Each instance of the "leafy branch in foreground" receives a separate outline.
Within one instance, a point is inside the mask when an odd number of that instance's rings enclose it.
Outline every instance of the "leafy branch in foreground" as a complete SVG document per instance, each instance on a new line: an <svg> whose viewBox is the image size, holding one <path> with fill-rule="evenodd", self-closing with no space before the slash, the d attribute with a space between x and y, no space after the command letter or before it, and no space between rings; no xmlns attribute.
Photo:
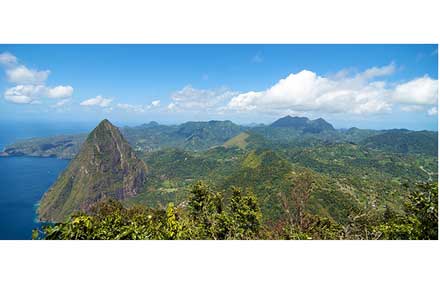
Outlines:
<svg viewBox="0 0 440 290"><path fill-rule="evenodd" d="M108 240L129 239L134 240L141 239L157 239L161 240L184 239L258 239L262 230L261 219L261 212L255 196L251 193L244 194L238 189L234 187L231 197L226 206L221 192L212 192L203 182L199 182L193 186L188 202L177 207L171 203L164 209L154 209L143 206L138 206L126 208L118 201L110 199L96 203L88 213L80 212L69 218L66 222L46 226L40 231L34 229L33 238L52 239Z"/></svg>
<svg viewBox="0 0 440 290"><path fill-rule="evenodd" d="M422 184L418 184L416 190L410 193L405 204L405 216L398 216L394 217L387 223L379 225L376 230L382 233L384 239L438 239L438 183L424 183Z"/></svg>
<svg viewBox="0 0 440 290"><path fill-rule="evenodd" d="M288 195L281 195L286 217L275 224L262 224L263 217L256 196L251 192L243 192L234 186L230 195L225 195L221 192L215 192L202 182L198 182L192 187L188 200L177 206L170 202L166 208L151 208L144 206L125 207L118 201L111 199L98 202L87 213L81 212L74 214L65 222L46 226L41 230L34 230L33 239L80 239L84 240L143 239L171 240L178 239L200 239L204 240L241 239L404 239L438 239L438 183L422 183L407 197L404 215L389 208L381 210L371 208L351 213L346 224L340 224L329 218L314 215L306 211L309 196L313 195L316 185L313 174L307 172L292 176L292 187Z"/></svg>

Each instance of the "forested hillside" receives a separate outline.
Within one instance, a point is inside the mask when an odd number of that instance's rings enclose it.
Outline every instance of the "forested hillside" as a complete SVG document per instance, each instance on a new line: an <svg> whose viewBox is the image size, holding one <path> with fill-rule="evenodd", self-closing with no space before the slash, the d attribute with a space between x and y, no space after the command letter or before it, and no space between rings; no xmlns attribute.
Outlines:
<svg viewBox="0 0 440 290"><path fill-rule="evenodd" d="M65 222L49 229L42 236L49 238L60 238L74 222L85 222L93 228L91 235L102 229L104 220L117 218L129 232L143 230L131 228L132 223L145 222L145 230L150 227L162 228L157 232L150 228L148 232L134 238L213 238L251 238L376 239L406 239L433 238L437 228L423 228L427 222L434 226L431 208L422 213L420 208L435 203L437 196L437 132L401 130L368 130L353 128L346 130L337 130L323 119L311 120L305 118L285 117L268 126L262 125L251 127L240 126L228 121L190 122L181 125L167 126L153 122L136 127L125 127L120 130L140 160L146 164L145 180L132 195L116 196L117 200L93 208L84 208ZM198 203L208 203L197 210L203 217L194 214L194 200L200 194ZM115 236L85 236L89 238L133 238L119 233ZM41 140L28 140L28 149L45 143ZM94 201L103 201L116 197L107 193ZM168 233L167 223L174 223L174 233ZM54 141L63 144L58 136ZM247 220L253 219L252 226ZM147 216L157 217L151 220Z"/></svg>
<svg viewBox="0 0 440 290"><path fill-rule="evenodd" d="M438 239L438 184L420 184L406 199L404 213L397 213L388 207L381 211L373 209L365 210L350 214L346 223L342 224L321 216L305 212L305 206L317 184L311 178L310 173L306 171L296 176L293 180L295 184L289 191L281 196L284 212L277 223L264 223L257 197L250 191L243 191L238 188L232 188L226 197L223 192L214 191L203 183L196 183L192 188L185 205L176 206L171 202L164 208L153 208L139 205L128 207L113 199L103 200L95 204L87 213L78 212L62 223L46 226L41 230L33 230L33 239L77 239L84 240L97 239L102 240L111 239L133 240L144 239L215 239L294 239L410 239Z"/></svg>

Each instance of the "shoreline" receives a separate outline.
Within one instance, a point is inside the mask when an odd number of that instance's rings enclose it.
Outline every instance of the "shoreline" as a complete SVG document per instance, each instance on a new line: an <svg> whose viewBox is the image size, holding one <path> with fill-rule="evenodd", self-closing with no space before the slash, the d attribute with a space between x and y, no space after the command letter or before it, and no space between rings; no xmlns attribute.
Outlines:
<svg viewBox="0 0 440 290"><path fill-rule="evenodd" d="M43 159L50 158L61 160L72 160L72 158L65 158L59 157L55 155L56 156L39 156L23 154L24 155L5 155L1 154L5 152L1 152L0 151L0 158L24 158L22 157L29 158L39 158Z"/></svg>

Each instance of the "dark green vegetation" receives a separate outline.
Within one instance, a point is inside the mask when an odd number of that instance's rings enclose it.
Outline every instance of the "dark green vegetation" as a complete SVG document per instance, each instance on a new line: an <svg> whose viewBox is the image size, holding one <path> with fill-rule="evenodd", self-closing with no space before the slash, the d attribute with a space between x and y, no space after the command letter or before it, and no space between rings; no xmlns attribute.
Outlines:
<svg viewBox="0 0 440 290"><path fill-rule="evenodd" d="M437 132L423 131L415 132L407 130L388 130L390 131L366 138L361 142L365 147L375 149L382 150L390 152L403 153L403 154L410 153L429 154L427 155L437 156Z"/></svg>
<svg viewBox="0 0 440 290"><path fill-rule="evenodd" d="M135 151L148 152L171 148L176 148L191 151L203 151L218 146L232 147L234 145L243 149L247 144L246 140L250 141L259 147L264 147L275 149L282 147L309 147L317 145L325 145L335 143L354 143L370 149L384 150L392 153L437 155L437 132L425 131L393 130L373 130L353 128L346 130L335 130L332 125L321 118L313 120L303 117L296 117L286 116L267 126L262 124L250 127L241 126L228 121L188 122L178 125L161 125L156 122L152 122L134 127L126 127L120 128L120 132ZM52 157L71 159L78 153L81 145L86 137L86 133L77 135L61 136L42 138L35 138L21 141L7 146L0 156L16 156L25 155L29 156Z"/></svg>
<svg viewBox="0 0 440 290"><path fill-rule="evenodd" d="M321 118L314 120L310 120L305 117L295 117L288 116L281 118L276 121L269 126L275 128L292 128L296 130L300 131L304 133L319 133L325 131L334 131L333 126Z"/></svg>
<svg viewBox="0 0 440 290"><path fill-rule="evenodd" d="M228 140L246 129L246 127L240 126L235 124L230 121L211 121L207 122L189 122L179 125L166 126L153 122L134 127L124 127L119 129L124 137L136 151L152 151L169 148L176 148L199 151L208 149L214 146L221 145ZM19 156L23 155L47 157L54 157L70 159L74 157L79 151L81 145L86 138L87 134L79 134L71 136L60 136L45 138L36 138L26 140L7 146L3 152L0 152L0 156Z"/></svg>
<svg viewBox="0 0 440 290"><path fill-rule="evenodd" d="M262 237L261 213L259 209L256 197L251 193L243 193L238 189L234 188L230 199L225 203L221 193L212 191L202 183L196 183L192 190L186 205L176 208L171 202L165 209L153 209L141 206L135 206L131 208L126 208L116 200L111 199L98 202L90 209L89 214L79 213L71 217L68 222L46 227L42 233L35 231L33 235L35 239L41 234L47 239L253 239Z"/></svg>
<svg viewBox="0 0 440 290"><path fill-rule="evenodd" d="M339 224L330 219L306 212L306 205L315 188L319 186L315 181L312 173L307 170L293 178L290 191L280 197L285 211L276 224L264 224L256 196L251 192L244 193L237 188L232 188L228 199L223 192L213 191L200 181L192 187L186 203L176 207L172 202L165 208L156 209L138 205L128 208L114 199L102 200L92 206L88 213L78 212L63 223L46 226L41 231L34 230L33 239L97 239L101 240L126 239L134 240L141 239L222 239L372 239L438 239L438 184L422 184L409 195L405 203L405 213L399 214L388 208L383 211L364 211L350 217L350 221L345 224Z"/></svg>
<svg viewBox="0 0 440 290"><path fill-rule="evenodd" d="M235 191L230 188L239 187L251 196L258 206L260 229L252 234L241 237L248 238L377 239L423 239L435 237L427 229L437 230L431 218L422 217L421 212L416 212L412 198L417 192L424 203L434 199L438 174L437 159L437 132L400 130L366 130L354 128L346 130L336 130L323 119L311 120L305 118L285 117L268 126L260 125L253 127L238 126L229 121L191 122L176 126L164 126L154 122L136 127L122 129L121 133L148 167L143 185L137 187L136 194L120 195L102 191L101 197L111 197L120 200L122 216L140 208L147 212L162 213L162 223L166 218L166 212L172 208L181 227L192 228L196 220L190 218L189 203L194 190L193 186L200 180L219 198L223 215L230 214L230 204ZM221 238L221 234L183 234L178 238ZM90 218L93 224L101 218L87 208L78 208L85 212L79 216ZM236 234L226 233L223 238L238 238ZM110 185L115 176L111 176L104 184ZM82 191L94 191L96 186ZM211 223L224 223L222 219ZM134 222L129 217L127 223Z"/></svg>
<svg viewBox="0 0 440 290"><path fill-rule="evenodd" d="M112 197L118 199L125 199L136 195L144 186L146 179L147 168L143 161L138 159L129 145L123 138L118 129L105 119L91 132L82 146L80 152L70 163L68 167L49 190L43 195L38 211L39 218L44 221L61 221L77 210L86 210L94 203L103 198Z"/></svg>

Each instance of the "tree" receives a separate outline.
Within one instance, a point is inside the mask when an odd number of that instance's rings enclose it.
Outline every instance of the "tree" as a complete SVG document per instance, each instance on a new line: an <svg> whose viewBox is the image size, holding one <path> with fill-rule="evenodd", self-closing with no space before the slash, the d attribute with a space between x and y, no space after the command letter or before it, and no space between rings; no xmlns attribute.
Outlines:
<svg viewBox="0 0 440 290"><path fill-rule="evenodd" d="M175 210L173 205L169 205L166 211L162 209L152 209L141 206L135 206L130 208L126 208L118 201L110 199L98 202L87 213L83 212L74 213L66 222L53 225L44 226L41 232L34 232L33 238L72 240L80 239L83 240L119 240L128 239L132 240L145 239L172 239L177 237L176 234L180 229L175 224L178 218L174 212Z"/></svg>
<svg viewBox="0 0 440 290"><path fill-rule="evenodd" d="M389 217L388 213L386 222L374 227L375 232L379 233L382 239L438 239L438 183L422 183L416 185L416 189L409 194L405 203L405 215L396 215Z"/></svg>
<svg viewBox="0 0 440 290"><path fill-rule="evenodd" d="M280 194L282 205L287 216L289 222L291 226L297 225L302 230L307 229L306 206L311 194L315 188L316 182L313 173L309 169L305 169L298 173L292 173L289 177L291 184L290 191L288 195L281 193Z"/></svg>
<svg viewBox="0 0 440 290"><path fill-rule="evenodd" d="M188 223L189 238L206 239L250 239L257 238L261 227L262 214L256 197L251 191L246 194L243 194L240 189L233 187L232 194L227 207L224 206L223 193L211 191L207 185L201 182L197 182L192 188L188 203L188 211L190 219Z"/></svg>
<svg viewBox="0 0 440 290"><path fill-rule="evenodd" d="M191 190L188 203L188 207L189 221L187 222L188 226L188 236L192 239L221 239L225 238L226 232L225 223L225 219L223 211L223 195L220 193L211 191L209 187L202 182L197 182Z"/></svg>
<svg viewBox="0 0 440 290"><path fill-rule="evenodd" d="M421 239L438 239L438 183L423 183L417 185L417 189L408 195L408 200L405 204L406 210L409 215L413 215L418 221L418 225L419 234Z"/></svg>
<svg viewBox="0 0 440 290"><path fill-rule="evenodd" d="M228 208L228 214L229 238L238 239L254 239L258 237L261 227L262 214L256 197L251 191L246 194L243 194L240 189L234 187L232 190L232 196Z"/></svg>

